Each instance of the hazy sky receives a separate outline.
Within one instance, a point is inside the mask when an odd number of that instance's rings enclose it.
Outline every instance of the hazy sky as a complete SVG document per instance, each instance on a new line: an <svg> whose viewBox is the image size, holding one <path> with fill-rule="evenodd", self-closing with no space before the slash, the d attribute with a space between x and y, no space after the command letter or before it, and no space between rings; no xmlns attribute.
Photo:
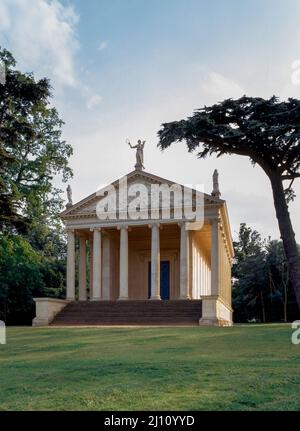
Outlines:
<svg viewBox="0 0 300 431"><path fill-rule="evenodd" d="M300 59L300 0L77 0L73 1L19 0L0 0L0 45L12 51L22 71L32 71L38 77L47 76L51 78L53 89L53 102L65 122L64 137L74 147L74 155L70 161L75 174L72 181L73 197L76 201L95 191L99 185L114 180L134 169L135 154L125 143L125 139L146 139L145 164L147 171L184 184L204 184L206 193L212 190L212 173L215 167L219 169L222 197L227 200L233 233L237 232L239 223L246 222L264 235L279 236L272 200L270 185L259 167L253 168L248 159L235 156L216 159L197 160L195 154L189 154L183 144L174 145L163 153L157 148L157 132L163 122L184 118L197 108L220 101L227 97L238 97L243 95L268 97L275 94L283 98L291 96L300 98L300 85L292 84L293 62ZM300 180L295 188L299 198L290 207L297 238L300 243Z"/></svg>

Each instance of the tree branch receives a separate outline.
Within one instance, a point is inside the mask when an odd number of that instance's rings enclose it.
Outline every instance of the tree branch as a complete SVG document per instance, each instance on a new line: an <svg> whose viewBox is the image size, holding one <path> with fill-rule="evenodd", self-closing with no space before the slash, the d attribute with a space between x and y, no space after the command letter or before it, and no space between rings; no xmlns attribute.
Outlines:
<svg viewBox="0 0 300 431"><path fill-rule="evenodd" d="M282 175L281 178L283 181L288 180L292 181L293 180L297 178L300 178L300 173L294 173L296 174L292 174Z"/></svg>

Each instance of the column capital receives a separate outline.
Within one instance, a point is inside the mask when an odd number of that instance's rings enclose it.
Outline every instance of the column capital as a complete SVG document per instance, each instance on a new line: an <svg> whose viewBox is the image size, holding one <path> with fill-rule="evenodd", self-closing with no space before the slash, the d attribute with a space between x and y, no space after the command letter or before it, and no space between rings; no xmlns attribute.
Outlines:
<svg viewBox="0 0 300 431"><path fill-rule="evenodd" d="M120 226L122 225L117 225L117 230L121 230L123 227L123 229L127 229L128 226L126 225L127 226L124 225Z"/></svg>
<svg viewBox="0 0 300 431"><path fill-rule="evenodd" d="M133 230L132 229L130 226L126 225L118 225L117 228L117 230L121 230L123 229L129 231Z"/></svg>
<svg viewBox="0 0 300 431"><path fill-rule="evenodd" d="M151 230L154 226L155 227L162 229L162 225L159 223L152 223L150 224L149 222L148 226Z"/></svg>
<svg viewBox="0 0 300 431"><path fill-rule="evenodd" d="M66 227L65 230L66 233L75 233L75 229L74 228L70 228Z"/></svg>
<svg viewBox="0 0 300 431"><path fill-rule="evenodd" d="M101 232L102 228L100 227L93 227L95 228L90 228L91 233L92 232L97 231Z"/></svg>
<svg viewBox="0 0 300 431"><path fill-rule="evenodd" d="M221 217L219 216L217 216L209 220L209 223L212 225L216 223L219 224L221 221Z"/></svg>

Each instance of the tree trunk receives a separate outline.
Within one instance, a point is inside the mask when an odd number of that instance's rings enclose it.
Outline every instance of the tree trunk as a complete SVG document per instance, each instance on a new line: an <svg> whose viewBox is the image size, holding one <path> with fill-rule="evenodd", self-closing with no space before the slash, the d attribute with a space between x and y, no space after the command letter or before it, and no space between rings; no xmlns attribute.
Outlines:
<svg viewBox="0 0 300 431"><path fill-rule="evenodd" d="M266 318L265 307L263 295L262 290L260 290L261 308L262 306L262 317L263 323L266 323Z"/></svg>
<svg viewBox="0 0 300 431"><path fill-rule="evenodd" d="M287 323L287 285L284 285L284 322Z"/></svg>
<svg viewBox="0 0 300 431"><path fill-rule="evenodd" d="M272 277L271 271L269 269L269 277L270 297L270 321L273 321L273 294L272 287L274 284Z"/></svg>
<svg viewBox="0 0 300 431"><path fill-rule="evenodd" d="M293 287L299 310L300 308L300 258L291 221L285 196L283 184L280 175L275 174L270 177L272 187L275 210L280 232L287 261L288 270L291 283Z"/></svg>
<svg viewBox="0 0 300 431"><path fill-rule="evenodd" d="M288 289L289 277L288 270L285 271L285 265L283 262L282 269L282 282L284 289L284 321L286 324L287 320L287 311L288 293ZM286 275L285 273L286 271Z"/></svg>

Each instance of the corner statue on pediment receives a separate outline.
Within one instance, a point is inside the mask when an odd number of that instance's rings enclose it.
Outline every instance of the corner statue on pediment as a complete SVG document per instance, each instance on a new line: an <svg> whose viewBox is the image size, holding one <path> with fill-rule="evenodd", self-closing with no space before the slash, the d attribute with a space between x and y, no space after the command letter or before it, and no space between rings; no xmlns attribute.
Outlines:
<svg viewBox="0 0 300 431"><path fill-rule="evenodd" d="M73 205L72 196L72 190L70 185L68 185L66 191L67 191L67 195L68 201L66 205L67 208L71 207Z"/></svg>
<svg viewBox="0 0 300 431"><path fill-rule="evenodd" d="M135 169L137 170L141 170L145 169L143 164L144 160L143 152L145 143L147 141L142 141L139 139L137 143L137 145L132 145L128 139L127 142L131 149L136 149L136 160Z"/></svg>
<svg viewBox="0 0 300 431"><path fill-rule="evenodd" d="M213 175L213 190L211 194L213 196L217 198L220 198L221 195L219 187L219 175L217 169L215 169Z"/></svg>

